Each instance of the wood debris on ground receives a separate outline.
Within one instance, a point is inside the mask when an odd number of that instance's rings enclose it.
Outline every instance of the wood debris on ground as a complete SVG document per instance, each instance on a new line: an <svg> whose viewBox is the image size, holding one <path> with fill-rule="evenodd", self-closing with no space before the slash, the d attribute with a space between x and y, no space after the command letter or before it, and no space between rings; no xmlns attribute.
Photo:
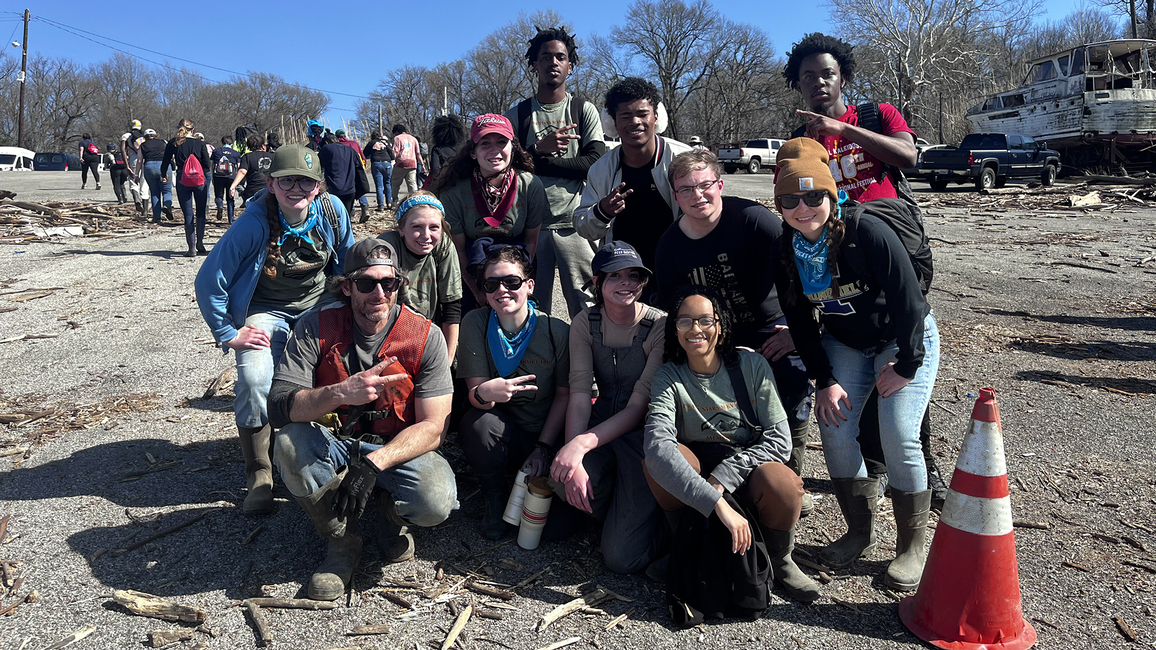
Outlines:
<svg viewBox="0 0 1156 650"><path fill-rule="evenodd" d="M45 404L46 398L40 395L32 394L9 396L0 391L0 426L0 442L0 457L14 456L17 465L30 456L34 450L70 431L87 430L99 427L110 429L116 426L118 419L136 417L160 407L160 396L154 393L129 394L109 397L95 403L65 403Z"/></svg>

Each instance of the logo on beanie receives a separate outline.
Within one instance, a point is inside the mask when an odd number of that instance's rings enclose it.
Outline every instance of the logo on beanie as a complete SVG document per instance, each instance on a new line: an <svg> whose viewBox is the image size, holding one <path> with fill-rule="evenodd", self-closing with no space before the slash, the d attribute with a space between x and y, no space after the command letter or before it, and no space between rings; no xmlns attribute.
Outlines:
<svg viewBox="0 0 1156 650"><path fill-rule="evenodd" d="M813 191L815 188L814 177L803 177L798 179L799 183L799 191Z"/></svg>
<svg viewBox="0 0 1156 650"><path fill-rule="evenodd" d="M304 157L304 161L307 168L312 170L313 165L313 161L311 153L306 153Z"/></svg>

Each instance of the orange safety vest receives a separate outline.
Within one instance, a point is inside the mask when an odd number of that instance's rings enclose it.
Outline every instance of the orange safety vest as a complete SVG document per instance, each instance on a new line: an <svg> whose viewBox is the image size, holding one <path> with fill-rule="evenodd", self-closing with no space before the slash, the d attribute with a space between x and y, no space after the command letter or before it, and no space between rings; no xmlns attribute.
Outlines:
<svg viewBox="0 0 1156 650"><path fill-rule="evenodd" d="M386 369L386 374L406 373L408 379L393 384L358 416L355 434L363 441L372 444L385 444L414 421L414 380L418 373L431 322L404 304L398 316L377 355L378 360L394 356L398 359ZM319 314L320 332L320 360L315 371L315 387L340 383L351 376L343 359L348 348L354 344L354 326L351 307L346 305L339 308L323 308ZM351 405L341 405L336 411L343 421L350 415ZM372 425L366 430L367 422Z"/></svg>

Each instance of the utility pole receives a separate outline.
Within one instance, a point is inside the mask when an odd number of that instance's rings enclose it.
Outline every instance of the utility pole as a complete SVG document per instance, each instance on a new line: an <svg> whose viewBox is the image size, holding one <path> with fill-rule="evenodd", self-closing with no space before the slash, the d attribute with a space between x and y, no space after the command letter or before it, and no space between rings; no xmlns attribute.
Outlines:
<svg viewBox="0 0 1156 650"><path fill-rule="evenodd" d="M25 95L28 47L27 48L28 32L28 28L30 17L29 9L25 9L23 16L23 39L21 43L22 51L22 57L21 70L18 79L20 83L19 100L18 133L18 139L17 146L23 148L23 131L25 107Z"/></svg>

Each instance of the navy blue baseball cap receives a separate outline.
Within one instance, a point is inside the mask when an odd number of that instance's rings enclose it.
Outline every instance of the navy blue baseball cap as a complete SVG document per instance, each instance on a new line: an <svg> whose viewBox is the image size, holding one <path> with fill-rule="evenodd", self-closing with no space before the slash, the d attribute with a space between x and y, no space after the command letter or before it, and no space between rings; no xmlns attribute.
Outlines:
<svg viewBox="0 0 1156 650"><path fill-rule="evenodd" d="M592 265L593 274L609 273L629 268L639 268L652 276L652 272L644 264L641 258L633 246L623 241L612 241L602 246L595 254Z"/></svg>

